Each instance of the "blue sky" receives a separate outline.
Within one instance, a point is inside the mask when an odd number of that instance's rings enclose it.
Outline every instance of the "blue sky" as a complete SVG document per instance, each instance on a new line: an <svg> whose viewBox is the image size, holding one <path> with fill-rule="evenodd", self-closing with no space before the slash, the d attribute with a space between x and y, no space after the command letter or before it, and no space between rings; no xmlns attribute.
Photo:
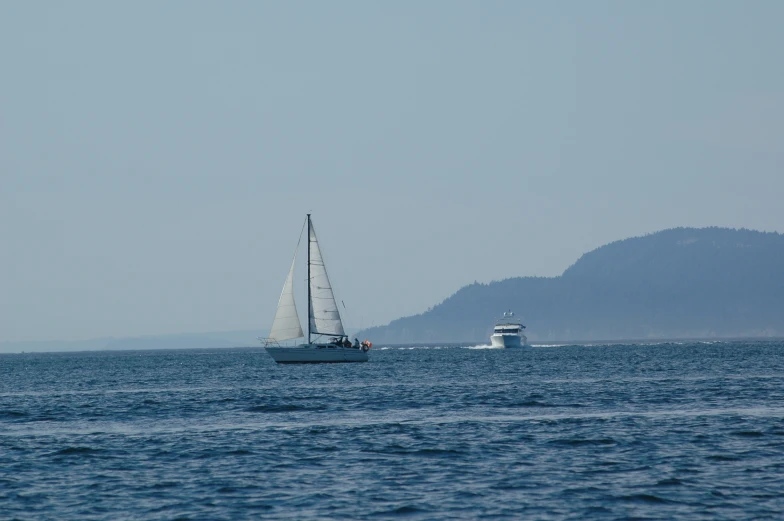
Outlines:
<svg viewBox="0 0 784 521"><path fill-rule="evenodd" d="M666 2L412 2L202 2L7 2L0 4L0 238L0 342L268 328L306 211L312 211L337 296L346 302L348 326L379 324L427 309L467 283L530 275L556 276L587 251L611 241L675 226L727 226L784 232L784 69L782 65L784 2Z"/></svg>

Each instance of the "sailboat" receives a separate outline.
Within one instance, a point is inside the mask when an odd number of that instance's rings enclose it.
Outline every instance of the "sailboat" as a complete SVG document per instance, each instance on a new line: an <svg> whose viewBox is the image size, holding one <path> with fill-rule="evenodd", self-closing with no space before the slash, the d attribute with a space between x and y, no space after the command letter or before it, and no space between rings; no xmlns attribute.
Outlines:
<svg viewBox="0 0 784 521"><path fill-rule="evenodd" d="M289 347L281 346L280 342L297 339L305 337L301 325L294 298L294 270L296 262L296 251L279 300L269 337L261 339L267 352L278 364L368 362L367 352L373 344L367 341L351 344L345 332L310 215L307 213L308 245L308 314L307 343Z"/></svg>

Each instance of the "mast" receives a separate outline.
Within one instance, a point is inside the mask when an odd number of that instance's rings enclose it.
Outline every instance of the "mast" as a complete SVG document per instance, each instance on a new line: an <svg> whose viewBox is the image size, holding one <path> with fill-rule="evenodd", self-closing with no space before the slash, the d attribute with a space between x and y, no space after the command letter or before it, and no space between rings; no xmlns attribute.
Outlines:
<svg viewBox="0 0 784 521"><path fill-rule="evenodd" d="M308 344L312 343L311 342L311 312L312 308L311 297L311 290L310 257L311 227L310 214L307 214L308 234L307 232L308 242L308 249L307 270L308 280L307 284L308 288L308 306L307 304L308 312Z"/></svg>

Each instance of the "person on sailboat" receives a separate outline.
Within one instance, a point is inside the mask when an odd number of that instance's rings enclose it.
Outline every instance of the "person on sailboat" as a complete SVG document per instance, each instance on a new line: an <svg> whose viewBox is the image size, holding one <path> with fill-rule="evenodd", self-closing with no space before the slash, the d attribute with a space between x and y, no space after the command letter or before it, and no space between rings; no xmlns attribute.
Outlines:
<svg viewBox="0 0 784 521"><path fill-rule="evenodd" d="M361 348L360 347L360 344L357 338L355 336L353 347L357 349Z"/></svg>

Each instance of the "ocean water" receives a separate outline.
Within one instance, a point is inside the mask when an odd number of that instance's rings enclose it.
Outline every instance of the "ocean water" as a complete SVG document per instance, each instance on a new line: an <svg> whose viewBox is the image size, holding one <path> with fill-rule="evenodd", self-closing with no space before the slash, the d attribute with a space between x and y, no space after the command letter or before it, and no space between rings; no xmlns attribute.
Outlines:
<svg viewBox="0 0 784 521"><path fill-rule="evenodd" d="M515 350L452 347L432 348L374 348L367 364L277 366L263 350L251 349L0 355L0 519L46 520L397 519L784 519L784 342L534 347Z"/></svg>

